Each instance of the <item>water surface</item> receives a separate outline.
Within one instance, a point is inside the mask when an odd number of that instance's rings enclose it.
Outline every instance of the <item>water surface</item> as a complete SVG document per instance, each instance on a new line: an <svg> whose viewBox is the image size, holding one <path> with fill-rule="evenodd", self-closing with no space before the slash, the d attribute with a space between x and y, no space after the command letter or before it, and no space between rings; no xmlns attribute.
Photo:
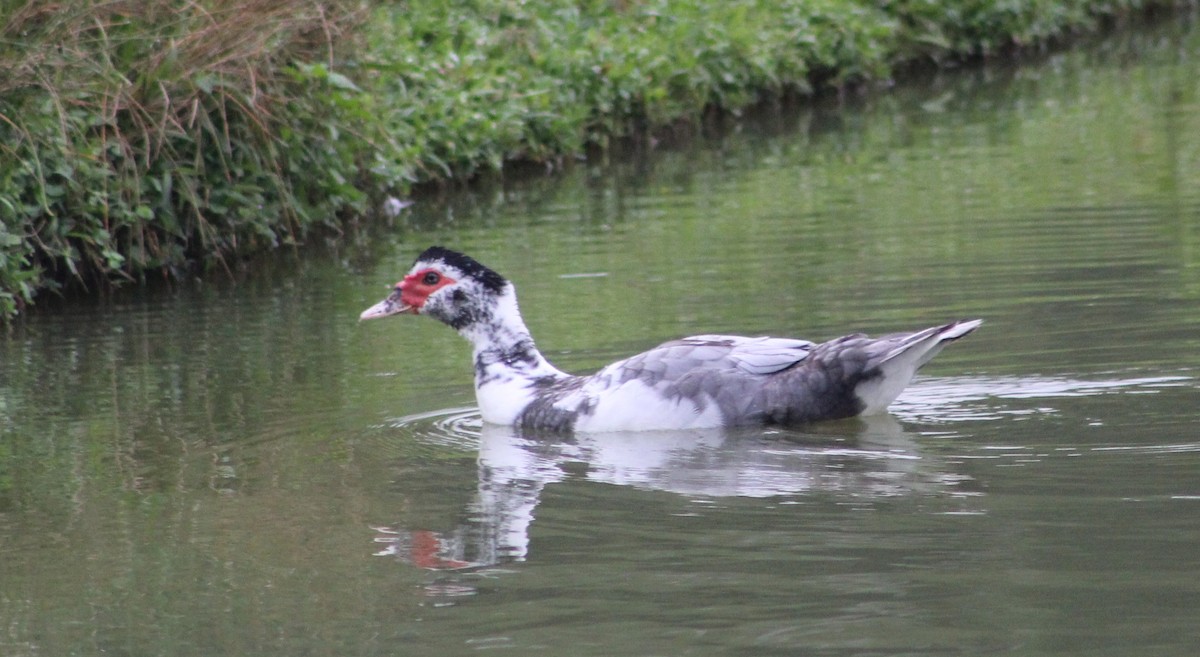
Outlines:
<svg viewBox="0 0 1200 657"><path fill-rule="evenodd" d="M558 176L492 182L417 203L384 231L261 261L236 284L222 279L83 302L47 302L0 335L0 655L452 655L494 650L547 655L1192 655L1200 641L1200 442L1194 432L1200 362L1200 33L1180 22L1032 62L947 73L858 99L771 110L722 130L609 161L580 163ZM565 370L584 371L682 334L722 332L828 338L850 331L888 332L978 315L986 325L939 356L886 417L783 430L523 438L481 423L473 406L467 345L435 322L409 317L358 325L356 320L431 242L465 249L515 281L529 325L548 357Z"/></svg>

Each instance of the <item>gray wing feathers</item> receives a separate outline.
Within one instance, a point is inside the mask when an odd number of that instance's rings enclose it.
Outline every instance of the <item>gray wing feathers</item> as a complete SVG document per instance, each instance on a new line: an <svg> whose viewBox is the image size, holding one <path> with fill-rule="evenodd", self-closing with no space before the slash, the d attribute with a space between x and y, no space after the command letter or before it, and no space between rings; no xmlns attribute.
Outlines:
<svg viewBox="0 0 1200 657"><path fill-rule="evenodd" d="M911 333L890 335L875 339L856 333L818 344L804 340L780 338L700 335L667 342L646 352L612 364L551 396L543 406L566 417L592 413L598 396L640 384L665 399L689 402L699 412L716 403L727 426L765 423L786 424L850 417L865 411L886 408L919 368L941 349L942 344L972 332L982 322L975 320L952 323Z"/></svg>
<svg viewBox="0 0 1200 657"><path fill-rule="evenodd" d="M752 338L736 336L700 335L666 343L658 348L666 347L670 349L691 348L698 359L716 368L735 367L748 374L757 375L767 375L789 368L803 360L808 356L815 344L806 340L765 337Z"/></svg>
<svg viewBox="0 0 1200 657"><path fill-rule="evenodd" d="M666 342L646 352L608 366L597 373L582 390L583 394L597 394L608 388L613 388L634 380L656 390L666 399L686 399L700 409L715 403L730 425L766 421L763 392L764 382L806 360L816 345L810 341L784 338L701 335Z"/></svg>

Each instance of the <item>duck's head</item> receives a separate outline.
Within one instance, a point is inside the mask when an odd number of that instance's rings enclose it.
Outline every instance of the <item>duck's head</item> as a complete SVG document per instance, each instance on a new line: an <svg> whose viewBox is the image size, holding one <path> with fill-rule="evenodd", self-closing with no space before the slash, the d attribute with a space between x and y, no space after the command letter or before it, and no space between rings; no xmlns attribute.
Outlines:
<svg viewBox="0 0 1200 657"><path fill-rule="evenodd" d="M441 247L435 246L427 249L417 258L406 276L397 283L389 296L361 313L360 320L374 319L405 313L431 316L460 331L492 315L501 297L511 293L511 284L500 275L466 255Z"/></svg>

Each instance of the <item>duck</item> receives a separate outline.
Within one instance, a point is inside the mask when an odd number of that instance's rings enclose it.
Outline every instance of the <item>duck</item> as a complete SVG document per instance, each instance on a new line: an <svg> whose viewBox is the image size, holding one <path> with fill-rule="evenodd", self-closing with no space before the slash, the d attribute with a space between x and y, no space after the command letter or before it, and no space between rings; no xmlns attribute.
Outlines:
<svg viewBox="0 0 1200 657"><path fill-rule="evenodd" d="M589 375L573 375L558 369L539 351L521 315L513 282L467 255L438 245L424 250L386 298L361 312L360 321L403 315L427 315L454 329L472 345L476 399L483 422L512 426L525 433L547 432L555 434L728 428L750 426L797 426L864 415L883 414L918 371L947 345L979 328L981 319L959 320L911 332L896 333L873 338L858 332L818 343L806 339L707 334L667 341L647 351L613 363Z"/></svg>

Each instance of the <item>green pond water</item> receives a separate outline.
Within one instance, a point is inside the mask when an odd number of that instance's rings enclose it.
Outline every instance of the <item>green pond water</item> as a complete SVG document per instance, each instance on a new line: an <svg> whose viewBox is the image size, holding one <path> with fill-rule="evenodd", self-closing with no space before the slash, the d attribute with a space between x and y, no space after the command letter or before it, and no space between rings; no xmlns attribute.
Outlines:
<svg viewBox="0 0 1200 657"><path fill-rule="evenodd" d="M0 333L0 655L536 655L1195 655L1200 643L1200 30L1178 21L1019 64L941 73L862 97L773 110L645 152L577 163L558 174L487 183L419 201L383 230L258 261L237 279L122 292L101 300L46 301ZM522 438L478 420L467 344L436 321L410 317L358 324L359 312L382 297L424 247L436 243L463 249L512 279L539 347L561 368L583 372L682 334L725 332L825 339L853 331L891 332L972 316L987 322L928 366L887 417L786 430Z"/></svg>

